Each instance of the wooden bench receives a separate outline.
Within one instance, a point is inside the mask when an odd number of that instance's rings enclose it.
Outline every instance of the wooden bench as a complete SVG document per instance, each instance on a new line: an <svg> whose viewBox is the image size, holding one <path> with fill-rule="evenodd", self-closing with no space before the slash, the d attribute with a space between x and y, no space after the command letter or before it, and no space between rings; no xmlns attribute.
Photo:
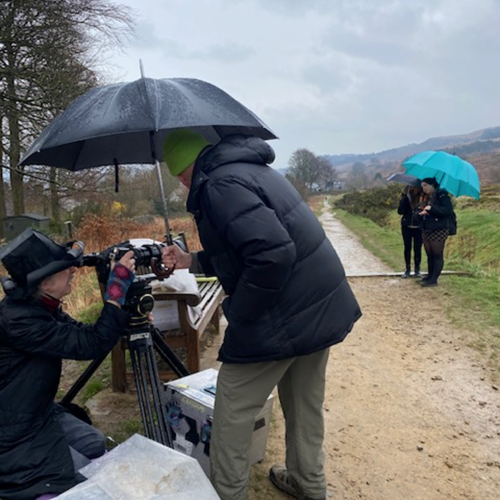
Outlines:
<svg viewBox="0 0 500 500"><path fill-rule="evenodd" d="M220 305L224 297L224 292L218 280L209 278L199 278L198 285L199 293L164 291L152 291L156 303L164 301L176 301L180 330L180 335L168 336L169 331L163 326L160 318L155 317L155 325L166 337L167 344L172 348L184 347L186 351L186 363L188 371L192 373L200 371L200 339L208 325L213 325L217 334L220 332ZM189 306L193 307L197 306L198 314L195 320L189 315Z"/></svg>
<svg viewBox="0 0 500 500"><path fill-rule="evenodd" d="M154 312L154 326L160 330L171 349L184 348L186 353L186 367L191 374L200 370L200 339L208 325L213 325L217 334L220 332L220 305L225 295L219 281L215 279L199 277L198 285L199 293L167 291L152 291L156 304L165 301L176 302L178 317L178 327L175 331L175 335L170 336L169 333L174 333L166 326L166 322ZM125 340L121 340L112 351L112 387L114 392L127 392L127 375L125 351ZM200 313L194 320L190 317L189 308L195 306ZM172 373L166 373L170 379L176 376Z"/></svg>

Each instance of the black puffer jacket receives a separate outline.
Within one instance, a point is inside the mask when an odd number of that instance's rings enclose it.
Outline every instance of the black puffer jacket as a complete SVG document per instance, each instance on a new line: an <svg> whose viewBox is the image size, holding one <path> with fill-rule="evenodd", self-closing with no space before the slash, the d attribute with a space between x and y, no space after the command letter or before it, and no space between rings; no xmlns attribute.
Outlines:
<svg viewBox="0 0 500 500"><path fill-rule="evenodd" d="M83 360L96 358L105 354L114 346L128 324L129 314L112 305L106 304L96 325L82 325L58 309L52 316L39 301L20 302L7 298L0 303L0 499L5 500L27 500L46 493L58 493L67 490L76 483L69 447L54 414L54 402L61 374L61 362L63 358Z"/></svg>
<svg viewBox="0 0 500 500"><path fill-rule="evenodd" d="M280 173L266 165L274 160L274 152L266 142L255 137L231 136L204 151L196 161L187 207L195 217L203 249L198 256L205 273L217 275L228 296L223 305L228 324L219 357L222 362L243 363L275 360L308 354L328 347L343 340L362 313L346 279L342 264L317 219L293 187Z"/></svg>
<svg viewBox="0 0 500 500"><path fill-rule="evenodd" d="M428 211L428 215L421 216L421 226L423 230L431 231L435 231L449 228L450 220L453 214L453 208L451 200L448 193L445 189L438 189L433 194L428 204L432 207Z"/></svg>

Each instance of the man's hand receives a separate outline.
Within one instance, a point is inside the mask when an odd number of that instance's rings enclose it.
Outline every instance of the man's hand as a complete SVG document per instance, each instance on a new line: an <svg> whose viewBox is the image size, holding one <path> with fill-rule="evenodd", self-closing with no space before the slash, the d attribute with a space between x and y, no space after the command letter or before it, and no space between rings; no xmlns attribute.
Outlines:
<svg viewBox="0 0 500 500"><path fill-rule="evenodd" d="M180 269L189 269L192 263L192 257L190 253L186 253L175 244L170 246L164 247L162 249L162 263L166 268L171 269L175 266L175 268Z"/></svg>

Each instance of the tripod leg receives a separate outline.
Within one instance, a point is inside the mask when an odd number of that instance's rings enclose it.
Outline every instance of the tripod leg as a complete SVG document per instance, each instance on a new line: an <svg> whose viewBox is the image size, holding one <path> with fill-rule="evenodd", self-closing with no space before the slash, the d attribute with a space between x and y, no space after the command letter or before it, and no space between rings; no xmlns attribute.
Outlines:
<svg viewBox="0 0 500 500"><path fill-rule="evenodd" d="M147 437L156 441L161 442L154 424L154 414L151 405L151 401L148 386L148 380L145 372L143 360L141 356L140 347L131 344L129 347L131 354L132 364L137 391L141 415L145 432Z"/></svg>
<svg viewBox="0 0 500 500"><path fill-rule="evenodd" d="M171 348L167 345L162 336L160 332L157 328L151 327L152 332L153 342L155 348L158 353L162 358L170 367L175 374L180 377L188 376L190 373L184 365Z"/></svg>
<svg viewBox="0 0 500 500"><path fill-rule="evenodd" d="M170 426L167 421L167 414L163 386L160 379L158 369L156 362L152 336L153 332L152 327L148 327L141 331L137 331L130 335L128 344L131 355L134 378L137 388L139 402L144 429L147 437L172 448L173 443Z"/></svg>
<svg viewBox="0 0 500 500"><path fill-rule="evenodd" d="M148 371L150 379L151 389L155 411L156 413L158 431L161 437L161 443L173 448L173 443L169 425L167 421L166 405L164 396L164 392L161 381L159 377L158 369L154 355L154 352L152 346L150 346L147 353Z"/></svg>
<svg viewBox="0 0 500 500"><path fill-rule="evenodd" d="M92 361L81 376L77 380L69 390L63 398L60 403L63 406L70 403L91 377L107 356L107 354L93 361Z"/></svg>

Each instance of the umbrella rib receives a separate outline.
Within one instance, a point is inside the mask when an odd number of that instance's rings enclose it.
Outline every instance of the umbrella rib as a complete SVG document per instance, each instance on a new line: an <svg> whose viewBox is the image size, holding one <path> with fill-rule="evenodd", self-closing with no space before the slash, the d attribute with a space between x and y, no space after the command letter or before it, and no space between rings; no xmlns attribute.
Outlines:
<svg viewBox="0 0 500 500"><path fill-rule="evenodd" d="M72 165L72 170L77 170L76 166L80 157L84 147L85 141L79 141L78 144L79 145L78 152L76 155Z"/></svg>
<svg viewBox="0 0 500 500"><path fill-rule="evenodd" d="M145 96L147 103L149 112L151 117L154 124L154 131L158 131L159 126L158 121L158 106L153 107L153 100L152 96L149 91L148 83L150 80L155 88L154 96L157 96L156 87L156 81L142 77L141 82L144 87ZM157 99L155 99L156 105L157 103Z"/></svg>

